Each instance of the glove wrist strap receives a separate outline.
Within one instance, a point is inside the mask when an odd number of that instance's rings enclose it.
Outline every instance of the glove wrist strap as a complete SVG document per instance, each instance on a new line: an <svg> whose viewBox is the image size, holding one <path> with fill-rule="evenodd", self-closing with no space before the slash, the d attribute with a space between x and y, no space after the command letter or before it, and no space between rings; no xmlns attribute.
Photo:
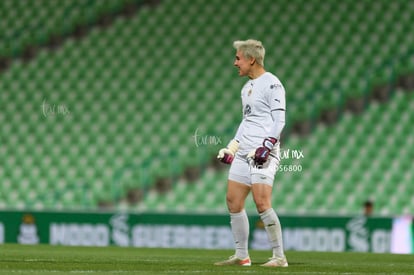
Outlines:
<svg viewBox="0 0 414 275"><path fill-rule="evenodd" d="M272 137L268 137L270 138L266 138L263 142L263 146L267 148L269 151L272 150L273 146L277 143L277 139Z"/></svg>
<svg viewBox="0 0 414 275"><path fill-rule="evenodd" d="M227 146L227 147L233 154L234 155L237 151L239 146L239 142L237 140L233 139L234 140L231 140Z"/></svg>

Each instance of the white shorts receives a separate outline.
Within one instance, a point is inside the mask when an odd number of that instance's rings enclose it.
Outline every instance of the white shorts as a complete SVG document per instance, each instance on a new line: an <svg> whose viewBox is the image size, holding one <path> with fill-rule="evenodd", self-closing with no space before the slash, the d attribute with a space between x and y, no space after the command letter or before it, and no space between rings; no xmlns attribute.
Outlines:
<svg viewBox="0 0 414 275"><path fill-rule="evenodd" d="M279 156L269 156L268 160L261 166L257 166L252 163L250 164L246 158L242 158L237 153L230 167L228 179L234 181L239 182L245 184L249 186L256 183L261 183L273 186L274 179L280 160Z"/></svg>

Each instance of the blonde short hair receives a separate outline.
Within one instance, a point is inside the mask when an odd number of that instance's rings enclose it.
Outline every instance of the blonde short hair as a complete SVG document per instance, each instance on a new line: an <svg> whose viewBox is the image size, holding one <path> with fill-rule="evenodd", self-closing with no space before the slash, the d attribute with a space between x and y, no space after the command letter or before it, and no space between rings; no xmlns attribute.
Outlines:
<svg viewBox="0 0 414 275"><path fill-rule="evenodd" d="M265 48L263 46L261 41L250 39L243 41L239 40L233 42L233 46L236 50L241 52L246 58L254 58L258 64L264 67Z"/></svg>

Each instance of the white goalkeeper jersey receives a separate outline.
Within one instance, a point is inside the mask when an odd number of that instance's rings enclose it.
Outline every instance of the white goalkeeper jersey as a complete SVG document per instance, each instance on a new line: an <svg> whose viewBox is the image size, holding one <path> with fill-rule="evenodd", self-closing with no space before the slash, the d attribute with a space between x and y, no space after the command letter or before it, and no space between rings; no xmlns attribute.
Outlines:
<svg viewBox="0 0 414 275"><path fill-rule="evenodd" d="M276 76L269 72L266 72L255 79L250 79L243 87L241 91L243 118L241 123L237 131L235 138L240 143L238 152L239 156L244 157L252 150L262 145L263 140L268 137L276 138L279 141L282 130L285 124L285 113L286 107L285 90L281 82Z"/></svg>

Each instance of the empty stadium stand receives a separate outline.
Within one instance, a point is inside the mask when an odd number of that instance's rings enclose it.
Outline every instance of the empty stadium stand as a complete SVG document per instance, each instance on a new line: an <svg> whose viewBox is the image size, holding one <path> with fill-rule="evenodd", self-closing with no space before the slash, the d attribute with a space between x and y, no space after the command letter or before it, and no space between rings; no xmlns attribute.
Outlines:
<svg viewBox="0 0 414 275"><path fill-rule="evenodd" d="M412 210L412 205L396 196L388 202L378 193L380 189L389 194L385 181L395 184L402 193L409 186L411 174L404 162L395 161L387 167L391 146L380 146L381 152L374 161L363 157L348 163L345 158L363 153L368 155L376 153L374 145L382 143L379 137L393 145L388 135L382 131L392 130L400 131L397 146L413 144L406 125L395 129L391 122L401 115L410 118L408 107L398 100L403 93L389 97L403 75L405 85L414 89L410 76L414 71L413 37L410 33L413 2L409 1L283 1L241 1L198 0L160 1L155 5L141 5L143 1L128 0L116 1L81 0L67 1L7 1L0 2L0 64L8 63L0 74L0 208L71 209L91 209L106 205L131 209L170 210L223 211L224 203L222 196L224 173L208 168L217 150L231 138L241 117L239 90L244 81L238 78L232 67L233 57L232 40L252 37L261 39L267 47L266 67L281 78L288 93L288 121L286 147L304 151L302 172L280 174L282 199L275 191L275 202L285 212L356 212L363 192L370 193L376 199L383 214ZM305 138L293 135L295 124L309 121L314 131ZM345 111L356 99L362 102L363 117L371 115L367 122ZM333 109L333 127L318 126L320 119ZM367 104L375 91L388 103L373 105ZM123 13L131 5L137 7L136 12L125 17ZM52 50L49 46L57 36L60 41ZM81 37L76 35L80 27L87 30ZM28 48L35 50L26 61ZM349 144L336 152L340 143ZM378 124L385 129L368 128ZM330 155L338 156L337 160L331 161ZM346 167L346 173L340 173L342 166ZM336 197L338 193L350 195ZM408 158L413 157L407 148Z"/></svg>
<svg viewBox="0 0 414 275"><path fill-rule="evenodd" d="M290 136L282 147L282 166L276 177L273 198L273 204L280 213L323 214L362 214L362 203L368 199L375 201L375 215L409 214L414 212L413 189L413 174L410 169L414 155L414 137L411 125L414 118L414 93L398 90L387 104L381 104L377 102L372 103L362 115L355 115L347 112L336 125L329 127L323 124L318 125L312 135L305 138ZM189 183L177 181L171 193L161 195L155 192L149 192L144 201L137 206L138 210L165 211L173 208L179 211L192 211L201 209L206 211L217 212L225 211L225 196L227 176L227 170L223 171L207 170L199 180ZM255 207L251 197L245 208L254 213Z"/></svg>

